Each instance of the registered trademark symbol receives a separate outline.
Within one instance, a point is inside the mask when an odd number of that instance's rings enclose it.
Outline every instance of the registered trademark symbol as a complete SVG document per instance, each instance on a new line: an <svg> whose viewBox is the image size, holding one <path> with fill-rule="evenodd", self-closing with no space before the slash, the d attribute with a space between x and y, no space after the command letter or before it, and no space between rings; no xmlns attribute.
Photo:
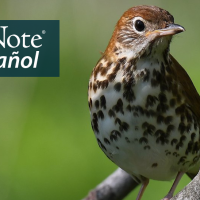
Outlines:
<svg viewBox="0 0 200 200"><path fill-rule="evenodd" d="M42 34L45 34L47 32L44 30L42 30Z"/></svg>

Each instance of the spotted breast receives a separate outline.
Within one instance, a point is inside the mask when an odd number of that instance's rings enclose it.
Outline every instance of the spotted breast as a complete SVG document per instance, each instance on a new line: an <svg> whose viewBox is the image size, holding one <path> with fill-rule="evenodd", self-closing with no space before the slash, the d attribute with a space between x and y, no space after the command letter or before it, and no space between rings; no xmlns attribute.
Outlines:
<svg viewBox="0 0 200 200"><path fill-rule="evenodd" d="M173 35L184 31L184 28L179 25L174 24L174 19L168 12L160 8L152 6L139 6L132 8L125 12L118 22L111 39L109 45L94 69L89 82L88 99L90 111L92 127L99 145L102 150L110 160L129 173L136 181L140 181L146 184L148 179L163 180L171 180L178 174L187 172L195 166L199 164L200 152L199 119L200 115L194 106L200 104L200 98L191 80L185 71L169 53L169 46ZM140 199L144 189L144 186L138 198ZM171 197L173 194L168 194L166 198ZM191 98L191 93L193 96L193 101Z"/></svg>

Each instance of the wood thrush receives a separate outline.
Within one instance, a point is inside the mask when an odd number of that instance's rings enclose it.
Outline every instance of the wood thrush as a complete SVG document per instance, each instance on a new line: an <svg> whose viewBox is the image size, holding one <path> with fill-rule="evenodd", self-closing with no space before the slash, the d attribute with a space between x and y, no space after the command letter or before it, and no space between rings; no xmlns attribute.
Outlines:
<svg viewBox="0 0 200 200"><path fill-rule="evenodd" d="M89 82L88 99L91 116L91 124L99 146L109 159L131 175L137 181L142 182L142 186L137 198L140 199L150 179L166 181L176 178L170 191L164 199L170 199L173 195L175 189L181 177L184 173L193 174L197 173L200 164L199 160L200 156L200 138L199 134L200 130L199 126L200 120L200 98L191 80L185 71L177 61L169 54L169 48L172 36L184 31L183 27L174 23L174 17L168 12L160 8L153 6L138 6L131 8L124 13L118 22L108 46L93 71Z"/></svg>

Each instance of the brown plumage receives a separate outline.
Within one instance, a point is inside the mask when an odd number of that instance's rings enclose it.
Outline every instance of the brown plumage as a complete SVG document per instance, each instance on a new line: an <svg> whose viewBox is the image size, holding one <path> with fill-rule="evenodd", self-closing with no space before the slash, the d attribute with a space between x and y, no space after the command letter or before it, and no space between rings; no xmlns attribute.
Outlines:
<svg viewBox="0 0 200 200"><path fill-rule="evenodd" d="M183 174L186 173L192 178L197 172L200 165L200 112L199 108L200 102L199 96L191 80L184 69L181 66L169 53L169 48L172 36L184 31L184 28L174 23L174 18L170 13L160 8L153 6L137 6L130 9L123 14L116 26L108 46L94 69L90 78L88 93L88 100L91 116L91 124L99 145L102 150L110 160L126 171L137 181L142 181L142 187L136 200L140 200L144 191L150 179L161 180L170 180L176 178L173 186L167 195L164 199L167 200L172 197L176 186Z"/></svg>

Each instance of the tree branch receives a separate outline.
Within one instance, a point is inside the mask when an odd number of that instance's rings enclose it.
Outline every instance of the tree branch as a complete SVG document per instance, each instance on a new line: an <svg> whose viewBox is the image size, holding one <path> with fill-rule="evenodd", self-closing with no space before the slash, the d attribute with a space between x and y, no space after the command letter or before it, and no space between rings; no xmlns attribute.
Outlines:
<svg viewBox="0 0 200 200"><path fill-rule="evenodd" d="M94 189L93 190L89 192L88 196L83 199L84 200L120 200L124 198L129 193L138 185L132 178L131 176L121 169L119 168L107 178Z"/></svg>
<svg viewBox="0 0 200 200"><path fill-rule="evenodd" d="M137 183L133 180L131 176L121 169L119 168L107 178L94 189L93 190L89 192L88 196L83 199L84 200L121 200L127 195L135 188L137 187L138 183ZM170 200L196 200L200 199L200 171L191 182L181 191Z"/></svg>

